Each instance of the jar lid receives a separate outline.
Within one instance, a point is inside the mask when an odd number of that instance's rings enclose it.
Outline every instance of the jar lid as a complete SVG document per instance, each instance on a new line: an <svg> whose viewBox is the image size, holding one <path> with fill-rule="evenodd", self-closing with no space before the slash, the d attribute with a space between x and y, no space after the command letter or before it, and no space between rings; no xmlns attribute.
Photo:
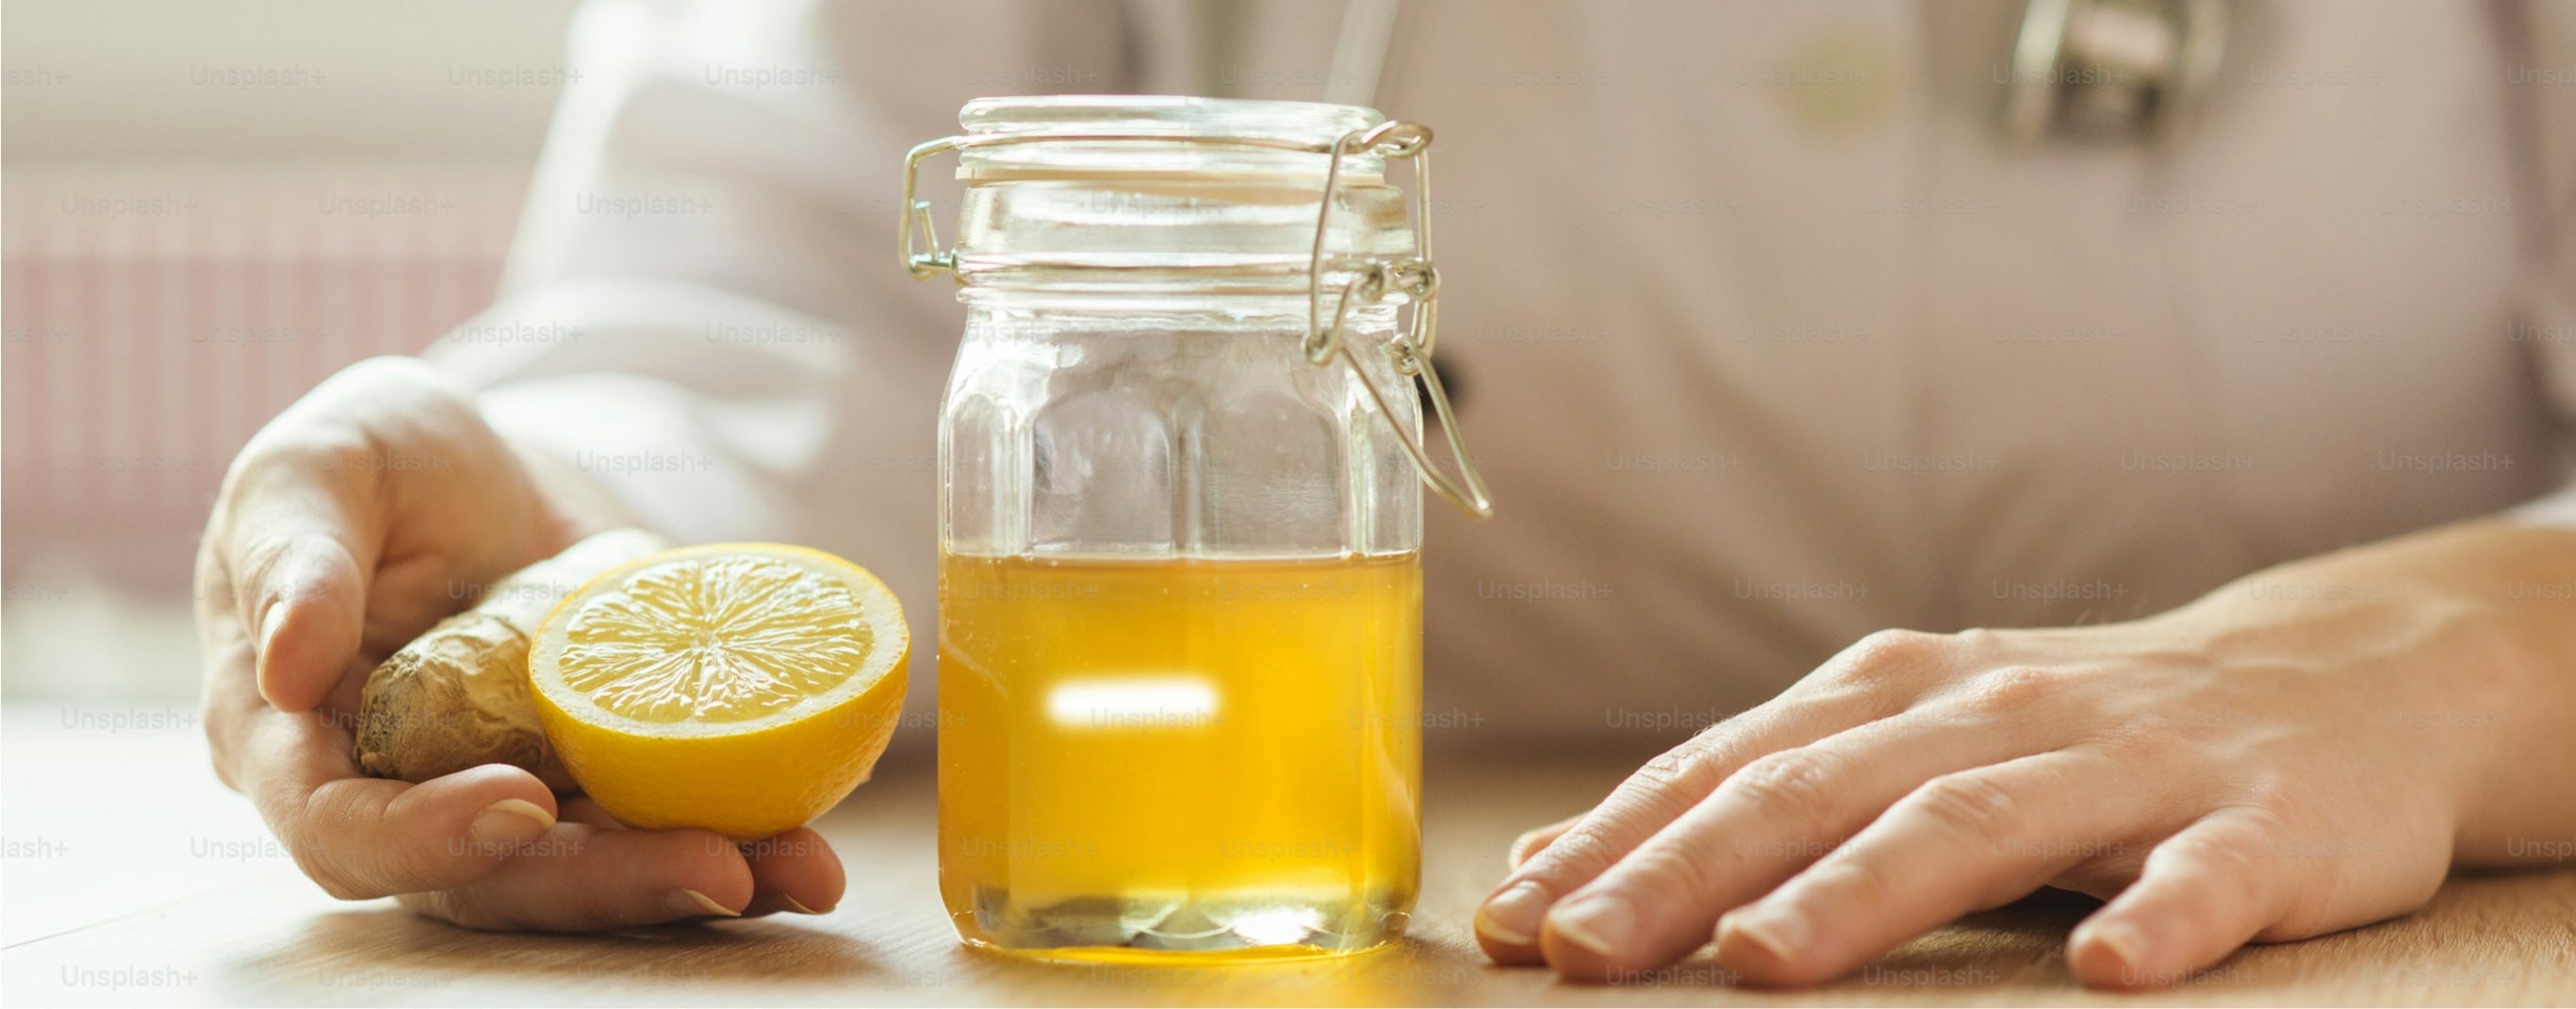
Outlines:
<svg viewBox="0 0 2576 1009"><path fill-rule="evenodd" d="M960 151L958 178L971 181L1047 175L1187 175L1222 177L1279 176L1321 189L1325 155L1316 151L1223 146L1190 142L1207 138L1255 138L1320 148L1355 130L1364 130L1385 122L1383 114L1365 107L1305 102L1222 99L1160 95L1062 95L974 99L960 110L959 121L969 137L1046 133L1063 139L1054 142L965 148ZM1385 160L1372 151L1346 155L1342 169L1347 182L1361 183L1382 179ZM1084 136L1173 137L1173 143L1083 140Z"/></svg>
<svg viewBox="0 0 2576 1009"><path fill-rule="evenodd" d="M962 108L957 177L966 183L954 252L954 275L968 285L1097 287L1213 282L1301 291L1315 256L1314 241L1331 148L1344 137L1386 122L1376 110L1347 105L1186 97L1076 95L977 99ZM1325 261L1402 258L1415 247L1403 191L1386 183L1384 155L1367 147L1342 156L1324 243Z"/></svg>

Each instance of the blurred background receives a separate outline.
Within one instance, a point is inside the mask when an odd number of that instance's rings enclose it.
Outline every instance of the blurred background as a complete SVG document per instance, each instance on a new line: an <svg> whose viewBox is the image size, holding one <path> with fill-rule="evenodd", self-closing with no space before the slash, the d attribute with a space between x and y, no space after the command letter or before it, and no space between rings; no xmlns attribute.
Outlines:
<svg viewBox="0 0 2576 1009"><path fill-rule="evenodd" d="M571 0L389 0L367 3L14 0L5 6L5 114L0 116L0 254L7 274L0 306L5 535L0 537L1 697L193 702L197 678L188 593L193 545L229 458L261 423L322 377L366 355L413 351L487 303L557 94L581 72L562 63Z"/></svg>

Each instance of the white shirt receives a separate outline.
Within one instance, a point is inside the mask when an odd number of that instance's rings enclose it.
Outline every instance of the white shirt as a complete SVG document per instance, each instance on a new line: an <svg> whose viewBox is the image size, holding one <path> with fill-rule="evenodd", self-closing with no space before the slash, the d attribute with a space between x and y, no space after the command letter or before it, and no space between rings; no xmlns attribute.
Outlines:
<svg viewBox="0 0 2576 1009"><path fill-rule="evenodd" d="M2229 61L2202 115L2169 142L2003 146L1989 125L2010 3L1408 3L1378 93L1378 107L1438 131L1442 363L1465 387L1464 420L1500 506L1482 525L1428 502L1428 710L1485 733L1565 739L1690 729L1765 698L1868 630L2102 622L2159 611L2258 567L2526 503L2566 486L2576 399L2576 274L2562 249L2576 206L2576 7L2409 3L2238 5ZM911 604L916 642L932 642L937 397L963 316L949 283L911 281L892 251L903 152L955 131L957 106L982 94L1137 91L1312 99L1320 95L1339 5L1258 2L894 4L600 1L577 18L567 87L497 306L433 355L484 388L494 423L599 475L651 521L690 539L785 539L837 551L877 571ZM928 192L952 216L952 184Z"/></svg>

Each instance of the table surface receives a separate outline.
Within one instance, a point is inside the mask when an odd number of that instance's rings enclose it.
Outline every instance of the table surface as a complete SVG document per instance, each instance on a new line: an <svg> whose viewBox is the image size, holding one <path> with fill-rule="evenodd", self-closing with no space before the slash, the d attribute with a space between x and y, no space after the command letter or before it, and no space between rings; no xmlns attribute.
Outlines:
<svg viewBox="0 0 2576 1009"><path fill-rule="evenodd" d="M1395 948L1340 960L1197 967L1060 966L962 949L943 918L935 887L932 784L923 751L898 754L874 781L818 824L850 867L850 891L835 913L568 936L475 933L420 919L385 901L337 903L301 879L246 805L213 782L192 711L177 709L11 704L2 710L7 853L0 931L0 1001L12 1005L178 1003L332 1004L811 1003L886 1004L1396 1005L2025 1004L2566 1004L2576 1001L2576 870L2455 877L2426 910L2397 921L2294 944L2251 948L2174 989L2137 996L2091 992L2071 984L2060 957L2064 933L2092 904L2054 893L1969 918L1911 943L1836 986L1795 993L1738 988L1704 954L1641 985L1562 985L1542 970L1490 966L1475 950L1464 923L1502 868L1502 848L1520 830L1583 808L1627 769L1607 761L1434 762L1427 776L1425 889L1409 940Z"/></svg>

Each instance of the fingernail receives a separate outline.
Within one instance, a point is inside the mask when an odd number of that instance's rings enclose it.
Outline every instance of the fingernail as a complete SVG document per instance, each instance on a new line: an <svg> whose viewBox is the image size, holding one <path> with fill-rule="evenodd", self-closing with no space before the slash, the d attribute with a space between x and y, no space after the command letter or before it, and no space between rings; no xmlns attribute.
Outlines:
<svg viewBox="0 0 2576 1009"><path fill-rule="evenodd" d="M274 702L265 692L270 683L268 669L273 663L273 643L283 625L284 605L283 599L270 602L262 611L256 631L258 639L257 649L253 657L254 679L264 699Z"/></svg>
<svg viewBox="0 0 2576 1009"><path fill-rule="evenodd" d="M2120 924L2110 924L2087 929L2089 940L2109 951L2119 962L2122 977L2136 976L2143 961L2142 956L2143 939L2133 927Z"/></svg>
<svg viewBox="0 0 2576 1009"><path fill-rule="evenodd" d="M1758 907L1727 918L1724 927L1763 948L1779 961L1790 962L1796 960L1798 951L1810 940L1810 930L1806 920L1793 912Z"/></svg>
<svg viewBox="0 0 2576 1009"><path fill-rule="evenodd" d="M479 843L487 845L517 845L534 839L552 829L557 819L541 807L522 799L510 798L495 802L480 812L470 827L471 836Z"/></svg>
<svg viewBox="0 0 2576 1009"><path fill-rule="evenodd" d="M1474 928L1481 935L1507 945L1527 945L1534 942L1534 933L1546 909L1547 901L1545 891L1533 882L1524 881L1509 888L1487 901L1474 916Z"/></svg>
<svg viewBox="0 0 2576 1009"><path fill-rule="evenodd" d="M276 635L282 626L282 617L284 610L284 600L276 600L270 602L262 611L259 621L258 632L260 657L264 659L267 654Z"/></svg>
<svg viewBox="0 0 2576 1009"><path fill-rule="evenodd" d="M692 915L704 915L722 917L739 917L739 912L727 908L703 893L682 887L667 894L664 903L667 909L677 913Z"/></svg>
<svg viewBox="0 0 2576 1009"><path fill-rule="evenodd" d="M817 915L823 912L807 907L790 895L781 892L776 895L779 902L795 913L810 915Z"/></svg>
<svg viewBox="0 0 2576 1009"><path fill-rule="evenodd" d="M1559 907L1548 916L1548 924L1567 940L1604 957L1615 956L1629 939L1634 927L1634 908L1624 899L1606 896L1589 896Z"/></svg>

